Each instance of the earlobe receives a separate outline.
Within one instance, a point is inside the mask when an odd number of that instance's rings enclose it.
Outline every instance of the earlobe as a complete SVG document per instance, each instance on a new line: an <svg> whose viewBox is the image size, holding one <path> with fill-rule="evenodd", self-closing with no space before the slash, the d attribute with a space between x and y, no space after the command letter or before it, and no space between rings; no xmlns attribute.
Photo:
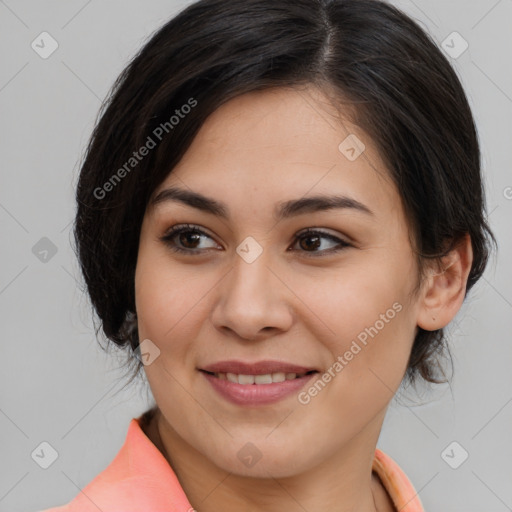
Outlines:
<svg viewBox="0 0 512 512"><path fill-rule="evenodd" d="M429 274L424 285L420 299L420 308L417 321L417 325L423 329L431 331L443 328L453 319L462 305L465 296L467 281L473 259L473 254L470 237L468 233L441 261L441 268L431 268Z"/></svg>

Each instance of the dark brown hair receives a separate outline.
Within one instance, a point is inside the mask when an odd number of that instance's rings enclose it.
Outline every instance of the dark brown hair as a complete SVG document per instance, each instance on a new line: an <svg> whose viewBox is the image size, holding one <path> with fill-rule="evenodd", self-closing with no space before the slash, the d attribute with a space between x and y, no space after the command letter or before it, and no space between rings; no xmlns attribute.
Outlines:
<svg viewBox="0 0 512 512"><path fill-rule="evenodd" d="M444 255L466 234L470 234L474 258L467 284L467 292L483 274L494 238L486 221L478 138L470 108L458 77L434 41L418 24L395 7L377 0L202 0L192 4L154 33L117 79L100 112L82 164L76 193L77 209L74 230L77 254L90 298L107 339L132 351L139 345L135 311L134 278L141 224L149 198L185 153L205 119L221 105L240 94L268 88L314 85L325 91L334 92L340 104L348 101L354 108L353 122L368 134L375 143L400 194L411 228L421 276L426 260ZM447 382L436 377L440 355L447 346L443 330L429 331L419 329L411 353L406 376L412 384L419 374L428 382ZM138 358L130 357L128 363L133 362L134 377L143 367ZM142 157L137 151L144 146L151 149Z"/></svg>

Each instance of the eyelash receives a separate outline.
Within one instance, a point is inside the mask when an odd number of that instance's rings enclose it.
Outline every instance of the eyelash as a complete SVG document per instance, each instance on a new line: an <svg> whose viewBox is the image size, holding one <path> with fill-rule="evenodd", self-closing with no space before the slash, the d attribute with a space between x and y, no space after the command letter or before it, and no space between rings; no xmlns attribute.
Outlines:
<svg viewBox="0 0 512 512"><path fill-rule="evenodd" d="M170 248L173 252L185 254L194 256L199 254L198 250L190 249L184 249L178 246L173 240L177 235L184 233L193 233L203 235L211 238L209 235L200 229L190 224L173 226L164 236L160 237L160 240ZM323 255L336 253L352 246L352 245L330 234L311 228L309 228L298 234L295 239L293 245L303 237L316 235L338 243L338 247L325 250L312 252L308 254L308 251L298 251L301 252L305 252L307 257L318 257Z"/></svg>

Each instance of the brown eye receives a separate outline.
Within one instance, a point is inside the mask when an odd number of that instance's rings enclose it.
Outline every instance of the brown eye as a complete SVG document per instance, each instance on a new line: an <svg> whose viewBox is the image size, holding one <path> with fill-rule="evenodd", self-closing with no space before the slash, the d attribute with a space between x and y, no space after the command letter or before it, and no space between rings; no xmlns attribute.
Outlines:
<svg viewBox="0 0 512 512"><path fill-rule="evenodd" d="M200 240L201 235L195 232L194 232L188 231L190 232L183 232L176 234L180 243L184 245L186 249L195 249L197 244ZM190 243L192 246L191 248L189 245Z"/></svg>
<svg viewBox="0 0 512 512"><path fill-rule="evenodd" d="M186 254L195 255L199 254L203 250L197 246L201 243L201 238L204 237L211 239L211 237L199 228L186 224L188 225L177 225L170 229L161 239L169 248L175 252L186 253Z"/></svg>
<svg viewBox="0 0 512 512"><path fill-rule="evenodd" d="M198 255L213 247L199 248L202 238L213 240L209 235L202 230L192 225L191 224L173 226L161 239L172 251L192 255ZM339 238L324 232L310 228L297 236L294 245L298 244L300 248L298 251L305 253L307 256L318 257L325 255L329 255L352 246L352 245ZM323 240L328 240L334 244L333 247L317 250L322 247Z"/></svg>
<svg viewBox="0 0 512 512"><path fill-rule="evenodd" d="M321 245L321 238L323 238L316 235L308 235L300 238L299 241L300 246L305 250L316 249ZM305 241L308 243L301 243Z"/></svg>
<svg viewBox="0 0 512 512"><path fill-rule="evenodd" d="M351 246L352 245L332 235L318 230L309 229L306 231L301 233L297 236L296 240L303 251L300 252L312 253L307 255L316 257L337 252ZM334 242L334 247L319 251L315 250L321 247L323 239Z"/></svg>

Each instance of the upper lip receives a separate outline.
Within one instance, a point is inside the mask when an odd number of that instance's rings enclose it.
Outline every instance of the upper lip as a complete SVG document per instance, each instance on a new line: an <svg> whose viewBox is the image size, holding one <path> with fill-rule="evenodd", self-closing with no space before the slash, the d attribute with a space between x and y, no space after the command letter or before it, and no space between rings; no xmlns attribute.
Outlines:
<svg viewBox="0 0 512 512"><path fill-rule="evenodd" d="M265 360L252 363L247 363L236 360L230 360L228 361L222 361L205 366L199 369L213 373L230 373L246 375L262 375L280 372L287 373L295 373L299 374L306 373L310 371L317 371L315 368L302 366L294 364L273 360Z"/></svg>

